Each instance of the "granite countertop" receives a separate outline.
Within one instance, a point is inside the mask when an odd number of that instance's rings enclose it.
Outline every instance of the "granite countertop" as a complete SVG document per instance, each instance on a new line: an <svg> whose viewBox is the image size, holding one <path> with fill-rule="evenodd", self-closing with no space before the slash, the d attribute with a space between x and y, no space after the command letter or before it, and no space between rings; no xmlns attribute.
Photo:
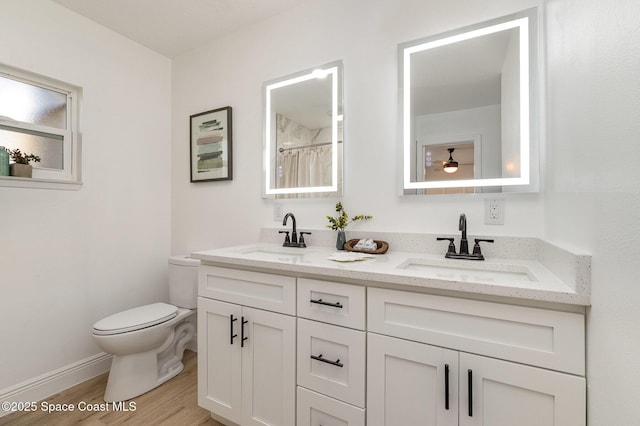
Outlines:
<svg viewBox="0 0 640 426"><path fill-rule="evenodd" d="M475 295L482 295L548 302L587 307L590 303L590 256L574 255L537 239L536 258L501 258L485 255L486 260L480 261L445 259L443 255L411 251L389 250L386 254L374 255L362 260L342 261L330 260L335 255L346 257L358 254L340 251L324 246L312 246L305 248L288 248L272 242L267 242L194 252L192 256L204 262L239 268L256 268L276 273L287 273L321 277L330 280L348 280L376 286L411 288L421 291L436 290Z"/></svg>

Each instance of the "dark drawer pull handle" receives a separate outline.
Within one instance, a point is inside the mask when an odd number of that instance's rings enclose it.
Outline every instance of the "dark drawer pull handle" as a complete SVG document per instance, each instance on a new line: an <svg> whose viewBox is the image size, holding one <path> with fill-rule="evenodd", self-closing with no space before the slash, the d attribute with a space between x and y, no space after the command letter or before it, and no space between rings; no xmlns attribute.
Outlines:
<svg viewBox="0 0 640 426"><path fill-rule="evenodd" d="M342 368L344 365L340 362L340 358L335 361L324 359L322 354L318 355L319 356L311 355L310 358L319 361Z"/></svg>
<svg viewBox="0 0 640 426"><path fill-rule="evenodd" d="M472 388L473 378L472 379L473 374L471 369L469 369L468 372L468 416L471 417L473 416L473 392Z"/></svg>
<svg viewBox="0 0 640 426"><path fill-rule="evenodd" d="M234 334L233 329L233 323L238 320L237 319L236 317L235 319L232 313L230 316L230 344L233 345L233 340L236 336L237 338L237 334Z"/></svg>
<svg viewBox="0 0 640 426"><path fill-rule="evenodd" d="M328 306L339 308L343 308L343 305L339 302L334 303L326 302L321 299L316 299L318 300L311 299L310 302L313 303Z"/></svg>
<svg viewBox="0 0 640 426"><path fill-rule="evenodd" d="M445 409L449 411L449 365L445 363Z"/></svg>

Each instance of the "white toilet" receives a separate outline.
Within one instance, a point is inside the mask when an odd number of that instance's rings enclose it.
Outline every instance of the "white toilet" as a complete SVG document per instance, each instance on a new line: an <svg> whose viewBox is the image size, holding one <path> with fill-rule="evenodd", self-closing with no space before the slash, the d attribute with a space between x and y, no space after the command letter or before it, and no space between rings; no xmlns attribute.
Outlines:
<svg viewBox="0 0 640 426"><path fill-rule="evenodd" d="M105 352L113 355L110 372L104 398L105 402L124 401L142 394L160 385L180 373L184 367L181 361L185 347L192 339L196 330L195 309L197 305L197 268L200 263L197 259L176 256L169 259L169 274L170 304L156 303L127 310L107 317L94 324L92 334L99 347Z"/></svg>

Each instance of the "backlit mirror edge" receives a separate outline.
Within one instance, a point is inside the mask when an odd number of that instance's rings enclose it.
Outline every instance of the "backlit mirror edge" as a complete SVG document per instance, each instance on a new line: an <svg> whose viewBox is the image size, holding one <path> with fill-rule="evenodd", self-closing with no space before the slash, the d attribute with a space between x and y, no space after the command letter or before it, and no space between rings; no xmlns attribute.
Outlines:
<svg viewBox="0 0 640 426"><path fill-rule="evenodd" d="M262 179L262 199L276 199L280 196L294 195L303 194L319 194L327 198L338 198L342 196L342 186L339 181L339 168L343 167L344 159L340 160L338 153L338 121L342 121L343 131L344 133L344 88L339 86L344 86L343 65L342 60L337 60L319 66L313 67L275 79L264 82L262 86L263 100L262 112L263 132ZM273 146L270 136L271 132L271 122L270 97L272 89L318 77L312 75L319 70L329 71L333 80L332 87L332 128L331 132L332 140L332 186L288 188L278 189L270 188L271 179L276 178L270 174L271 157L270 153ZM337 107L340 103L341 108Z"/></svg>
<svg viewBox="0 0 640 426"><path fill-rule="evenodd" d="M542 73L543 61L540 55L541 35L539 31L540 14L538 6L490 20L399 44L398 49L398 108L399 114L398 135L403 147L399 159L401 173L399 173L399 195L416 195L420 189L475 187L481 192L460 195L488 194L481 190L502 187L502 192L516 193L531 192L538 192L540 188L539 152L540 146L540 103L544 96L540 91L541 86L539 80ZM404 130L410 128L411 115L403 112L409 110L408 104L409 100L405 93L404 81L408 79L408 52L417 46L451 38L465 34L523 19L526 21L525 41L521 38L521 47L526 40L528 53L525 62L527 66L528 91L524 91L526 96L521 100L521 116L527 115L529 120L523 120L525 125L521 130L521 135L525 136L524 150L520 151L521 167L521 177L429 182L411 182L411 154L410 131ZM520 48L521 62L524 53Z"/></svg>

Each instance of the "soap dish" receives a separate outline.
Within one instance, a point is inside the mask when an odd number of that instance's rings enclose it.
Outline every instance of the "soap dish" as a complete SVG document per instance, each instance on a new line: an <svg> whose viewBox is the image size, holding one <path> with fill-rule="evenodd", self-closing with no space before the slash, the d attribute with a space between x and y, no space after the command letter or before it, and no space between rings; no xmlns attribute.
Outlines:
<svg viewBox="0 0 640 426"><path fill-rule="evenodd" d="M348 251L355 252L367 253L372 254L382 254L386 253L389 247L388 243L384 241L374 240L377 245L377 250L363 250L354 248L356 244L361 240L359 239L351 239L344 244L344 249Z"/></svg>

